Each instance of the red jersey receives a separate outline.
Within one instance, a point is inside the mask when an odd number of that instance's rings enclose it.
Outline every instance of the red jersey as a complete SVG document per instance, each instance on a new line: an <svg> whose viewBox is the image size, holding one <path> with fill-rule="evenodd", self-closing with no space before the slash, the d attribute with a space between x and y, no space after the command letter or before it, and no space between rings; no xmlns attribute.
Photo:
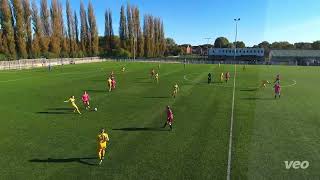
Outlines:
<svg viewBox="0 0 320 180"><path fill-rule="evenodd" d="M173 121L173 113L171 109L170 109L168 110L167 111L167 120L171 122Z"/></svg>
<svg viewBox="0 0 320 180"><path fill-rule="evenodd" d="M115 79L112 79L111 83L113 88L117 87L116 86L116 82Z"/></svg>
<svg viewBox="0 0 320 180"><path fill-rule="evenodd" d="M85 102L89 101L89 95L87 94L83 94L82 99L83 102Z"/></svg>
<svg viewBox="0 0 320 180"><path fill-rule="evenodd" d="M225 78L230 78L230 73L228 71L225 76L227 77Z"/></svg>
<svg viewBox="0 0 320 180"><path fill-rule="evenodd" d="M281 89L281 86L278 84L277 83L274 87L275 89L275 93L280 93Z"/></svg>

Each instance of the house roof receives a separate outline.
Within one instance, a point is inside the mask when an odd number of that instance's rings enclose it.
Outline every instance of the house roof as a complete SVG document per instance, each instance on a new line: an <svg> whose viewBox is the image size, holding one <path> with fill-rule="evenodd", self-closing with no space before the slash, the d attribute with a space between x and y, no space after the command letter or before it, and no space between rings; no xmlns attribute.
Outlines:
<svg viewBox="0 0 320 180"><path fill-rule="evenodd" d="M320 50L271 50L270 53L270 58L271 56L276 57L299 57L304 58L316 57L320 57Z"/></svg>

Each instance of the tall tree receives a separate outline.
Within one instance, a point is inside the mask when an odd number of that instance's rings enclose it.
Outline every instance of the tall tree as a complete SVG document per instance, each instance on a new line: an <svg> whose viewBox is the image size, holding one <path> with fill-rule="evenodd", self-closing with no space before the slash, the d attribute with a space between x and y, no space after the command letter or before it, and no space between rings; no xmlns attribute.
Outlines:
<svg viewBox="0 0 320 180"><path fill-rule="evenodd" d="M145 47L144 49L145 57L152 57L153 55L153 46L152 33L153 31L151 30L152 26L151 24L152 22L152 17L149 15L145 15L144 18L143 32L144 38L144 43Z"/></svg>
<svg viewBox="0 0 320 180"><path fill-rule="evenodd" d="M138 8L136 6L133 11L133 16L134 26L135 24L134 32L136 39L136 47L135 45L136 51L138 53L136 53L138 57L143 57L144 55L144 40L143 35L141 30L140 19L140 13Z"/></svg>
<svg viewBox="0 0 320 180"><path fill-rule="evenodd" d="M4 52L3 47L3 36L2 38L3 32L1 31L3 31L1 27L2 22L1 21L1 14L0 16L0 53L3 53Z"/></svg>
<svg viewBox="0 0 320 180"><path fill-rule="evenodd" d="M105 15L105 43L106 41L105 46L106 50L109 51L113 49L114 49L114 40L113 38L114 36L112 24L112 13L110 9L108 10L106 10Z"/></svg>
<svg viewBox="0 0 320 180"><path fill-rule="evenodd" d="M160 56L164 56L164 55L166 48L166 42L164 30L164 26L163 21L161 21L160 26Z"/></svg>
<svg viewBox="0 0 320 180"><path fill-rule="evenodd" d="M69 0L67 0L66 3L66 9L67 21L67 25L68 43L69 54L71 57L75 57L76 56L77 46L77 39L78 37L76 33L78 33L78 28L77 30L76 22L78 25L76 14L75 12L75 16L74 18L73 13L70 4Z"/></svg>
<svg viewBox="0 0 320 180"><path fill-rule="evenodd" d="M26 47L28 55L31 59L32 56L32 32L31 17L32 11L31 13L30 2L29 0L23 0L23 4L24 14L24 20L26 33L27 39L26 43L27 41Z"/></svg>
<svg viewBox="0 0 320 180"><path fill-rule="evenodd" d="M42 51L43 53L47 53L49 49L50 39L51 33L50 18L50 14L47 2L47 0L41 0L40 5L40 14L41 20L43 27L43 35L44 33L43 42Z"/></svg>
<svg viewBox="0 0 320 180"><path fill-rule="evenodd" d="M32 3L32 21L34 34L33 38L32 47L32 52L33 58L37 58L40 57L41 53L41 49L44 49L45 43L44 45L43 38L43 32L42 25L38 10L35 0L33 0Z"/></svg>
<svg viewBox="0 0 320 180"><path fill-rule="evenodd" d="M88 27L86 11L84 7L84 5L82 1L81 0L80 7L80 23L81 21L80 33L81 49L85 55L86 55L89 49L87 49L88 45Z"/></svg>
<svg viewBox="0 0 320 180"><path fill-rule="evenodd" d="M127 20L128 34L127 49L131 54L135 53L133 52L134 50L134 37L135 39L134 34L134 24L132 14L132 8L128 2L127 7Z"/></svg>
<svg viewBox="0 0 320 180"><path fill-rule="evenodd" d="M120 21L119 32L119 36L121 44L121 47L125 49L126 49L126 43L128 36L128 32L127 34L128 30L126 20L125 9L123 5L121 6L120 15Z"/></svg>
<svg viewBox="0 0 320 180"><path fill-rule="evenodd" d="M51 3L51 7L50 11L51 15L51 22L52 32L50 46L50 53L51 51L54 55L56 57L60 56L61 48L61 38L63 34L62 35L61 18L60 10L59 5L60 7L58 0L52 0Z"/></svg>
<svg viewBox="0 0 320 180"><path fill-rule="evenodd" d="M79 26L78 19L76 11L74 11L74 26L75 30L74 28L75 32L76 43L79 44Z"/></svg>
<svg viewBox="0 0 320 180"><path fill-rule="evenodd" d="M90 32L90 41L89 39L91 50L90 48L90 53L93 57L94 56L98 55L99 51L99 42L98 31L96 22L96 18L95 16L93 7L91 1L89 1L88 10L88 20Z"/></svg>
<svg viewBox="0 0 320 180"><path fill-rule="evenodd" d="M65 29L63 17L63 10L62 5L59 0L58 3L58 11L60 27L60 33L59 31L60 37L60 46L61 50L60 53L60 57L69 57L69 54L70 50L68 44L67 33Z"/></svg>
<svg viewBox="0 0 320 180"><path fill-rule="evenodd" d="M73 42L72 44L73 40L73 22L74 24L73 19L73 14L71 9L70 2L71 1L67 0L66 3L66 10L67 22L67 26L68 42L68 47L70 51L70 54L73 54L74 53Z"/></svg>
<svg viewBox="0 0 320 180"><path fill-rule="evenodd" d="M12 23L12 14L10 10L11 9L9 4L8 1L9 0L1 0L0 3L1 3L0 7L1 17L2 37L2 42L3 46L2 49L5 54L11 59L15 59L16 57L16 49L14 37L14 31Z"/></svg>
<svg viewBox="0 0 320 180"><path fill-rule="evenodd" d="M12 0L13 7L14 11L15 23L15 34L17 50L19 57L24 59L28 57L28 55L26 49L26 41L25 27L24 22L22 5L20 0Z"/></svg>

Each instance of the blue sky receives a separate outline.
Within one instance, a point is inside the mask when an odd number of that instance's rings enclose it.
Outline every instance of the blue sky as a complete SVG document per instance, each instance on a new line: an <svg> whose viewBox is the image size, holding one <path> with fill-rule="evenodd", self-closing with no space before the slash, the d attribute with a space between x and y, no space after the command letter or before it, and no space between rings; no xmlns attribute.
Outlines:
<svg viewBox="0 0 320 180"><path fill-rule="evenodd" d="M141 12L141 17L145 13L150 13L163 19L165 27L166 37L172 37L179 44L186 43L190 43L194 45L207 43L206 37L214 38L211 41L220 36L226 36L230 41L234 41L235 27L233 19L237 17L241 18L238 28L238 40L244 41L247 45L251 46L265 40L272 42L277 41L302 42L311 42L320 39L320 0L129 0L91 0L94 6L98 24L99 34L104 34L104 13L107 8L111 8L113 15L114 33L118 34L120 6L128 2L139 7ZM79 10L80 0L71 0L73 10ZM82 0L87 5L89 0ZM65 5L65 0L61 2Z"/></svg>

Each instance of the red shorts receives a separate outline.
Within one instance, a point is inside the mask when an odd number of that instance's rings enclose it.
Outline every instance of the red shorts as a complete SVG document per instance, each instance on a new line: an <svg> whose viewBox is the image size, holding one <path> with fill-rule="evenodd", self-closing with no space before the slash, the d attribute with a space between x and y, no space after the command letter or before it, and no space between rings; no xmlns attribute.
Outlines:
<svg viewBox="0 0 320 180"><path fill-rule="evenodd" d="M167 119L167 123L171 125L172 121L173 123L173 118L169 117Z"/></svg>
<svg viewBox="0 0 320 180"><path fill-rule="evenodd" d="M89 103L89 101L83 101L83 104L88 105Z"/></svg>

